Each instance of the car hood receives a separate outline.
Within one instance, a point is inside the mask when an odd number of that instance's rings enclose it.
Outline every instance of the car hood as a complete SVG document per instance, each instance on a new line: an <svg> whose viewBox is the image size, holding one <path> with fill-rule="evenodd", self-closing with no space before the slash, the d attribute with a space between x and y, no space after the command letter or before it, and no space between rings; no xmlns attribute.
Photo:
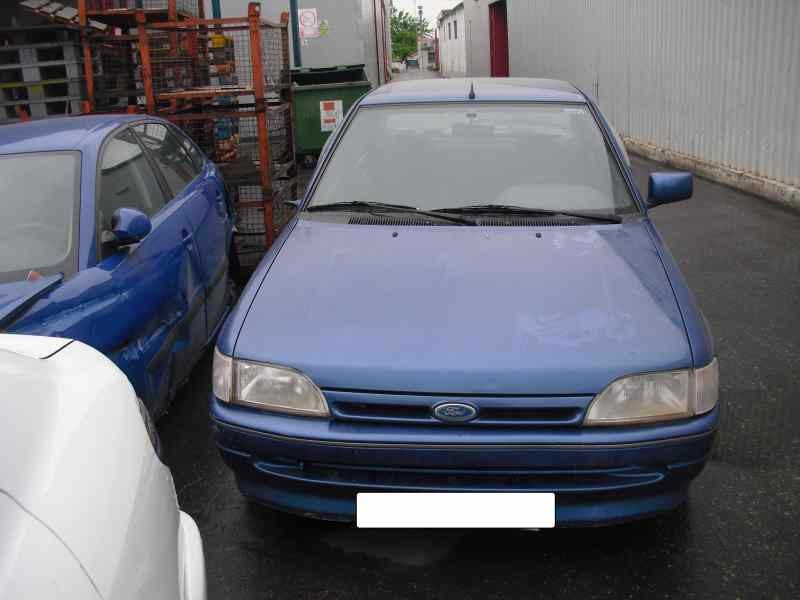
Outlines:
<svg viewBox="0 0 800 600"><path fill-rule="evenodd" d="M62 281L63 276L59 274L32 280L25 280L16 282L0 283L0 330L4 329L18 317L34 302L40 297L50 291Z"/></svg>
<svg viewBox="0 0 800 600"><path fill-rule="evenodd" d="M552 395L597 393L612 380L631 373L689 367L693 363L685 328L668 278L643 220L617 225L542 228L510 227L406 227L364 226L300 220L267 273L244 322L235 347L236 357L292 366L304 372L323 388L431 393Z"/></svg>

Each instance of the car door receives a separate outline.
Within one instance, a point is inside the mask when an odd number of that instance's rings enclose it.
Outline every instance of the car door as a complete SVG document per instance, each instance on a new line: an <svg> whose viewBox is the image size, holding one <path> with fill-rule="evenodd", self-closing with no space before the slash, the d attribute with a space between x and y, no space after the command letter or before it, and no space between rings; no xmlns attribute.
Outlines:
<svg viewBox="0 0 800 600"><path fill-rule="evenodd" d="M100 247L98 268L109 274L113 300L105 319L97 319L97 327L107 329L96 333L106 347L100 348L120 366L155 416L165 411L173 390L186 378L205 346L206 334L204 307L204 291L192 229L183 212L184 199L172 197L153 160L131 128L126 128L108 139L101 151L97 184L96 207L97 239L102 239L102 232L110 229L111 216L120 208L134 208L151 217L152 230L139 244L123 248Z"/></svg>
<svg viewBox="0 0 800 600"><path fill-rule="evenodd" d="M227 207L224 187L215 166L203 156L190 140L179 130L161 123L145 123L135 127L136 132L155 160L171 191L182 203L182 209L195 234L195 243L199 253L205 296L207 339L213 337L224 316L229 304L228 289L228 274L231 222Z"/></svg>

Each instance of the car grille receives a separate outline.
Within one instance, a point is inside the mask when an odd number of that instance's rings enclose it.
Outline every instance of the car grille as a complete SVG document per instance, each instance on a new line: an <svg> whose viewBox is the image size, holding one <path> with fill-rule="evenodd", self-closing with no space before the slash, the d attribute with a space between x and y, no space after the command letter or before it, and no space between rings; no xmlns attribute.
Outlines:
<svg viewBox="0 0 800 600"><path fill-rule="evenodd" d="M505 492L514 491L573 493L593 493L635 488L655 484L664 479L664 472L655 468L628 467L605 469L456 469L448 468L430 469L391 467L370 467L306 462L294 466L268 461L255 461L254 466L260 471L273 477L309 484L315 484L361 490L444 491L448 492L469 491Z"/></svg>
<svg viewBox="0 0 800 600"><path fill-rule="evenodd" d="M338 421L361 422L442 427L458 425L469 427L551 427L578 426L582 421L591 397L495 397L379 394L366 392L346 392L325 390L325 394L334 419ZM434 407L444 403L465 403L477 408L477 417L465 423L446 423L434 417Z"/></svg>

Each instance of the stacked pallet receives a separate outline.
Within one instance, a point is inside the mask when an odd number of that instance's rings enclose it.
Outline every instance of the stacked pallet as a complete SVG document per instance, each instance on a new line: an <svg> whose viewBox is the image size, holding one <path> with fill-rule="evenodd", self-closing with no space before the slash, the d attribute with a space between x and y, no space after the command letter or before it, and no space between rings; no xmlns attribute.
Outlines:
<svg viewBox="0 0 800 600"><path fill-rule="evenodd" d="M85 85L83 77L83 58L79 32L66 27L49 25L23 28L0 28L0 123L14 122L24 114L34 118L80 113L85 95Z"/></svg>

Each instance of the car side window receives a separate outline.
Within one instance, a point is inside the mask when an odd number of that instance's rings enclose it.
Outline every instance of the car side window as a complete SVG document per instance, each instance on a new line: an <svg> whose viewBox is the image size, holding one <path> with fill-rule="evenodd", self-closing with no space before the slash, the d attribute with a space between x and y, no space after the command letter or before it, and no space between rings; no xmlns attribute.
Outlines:
<svg viewBox="0 0 800 600"><path fill-rule="evenodd" d="M205 156L189 138L189 137L179 130L173 132L180 140L195 168L195 172L198 174L202 171L205 165Z"/></svg>
<svg viewBox="0 0 800 600"><path fill-rule="evenodd" d="M198 172L184 145L165 125L158 123L145 123L134 127L135 132L143 144L148 150L160 169L174 198L197 176Z"/></svg>
<svg viewBox="0 0 800 600"><path fill-rule="evenodd" d="M132 208L140 211L149 216L153 216L165 205L166 199L163 191L142 147L138 142L135 135L129 130L125 130L108 141L103 150L100 166L99 195L96 202L98 231L109 230L111 218L115 211L121 208Z"/></svg>

